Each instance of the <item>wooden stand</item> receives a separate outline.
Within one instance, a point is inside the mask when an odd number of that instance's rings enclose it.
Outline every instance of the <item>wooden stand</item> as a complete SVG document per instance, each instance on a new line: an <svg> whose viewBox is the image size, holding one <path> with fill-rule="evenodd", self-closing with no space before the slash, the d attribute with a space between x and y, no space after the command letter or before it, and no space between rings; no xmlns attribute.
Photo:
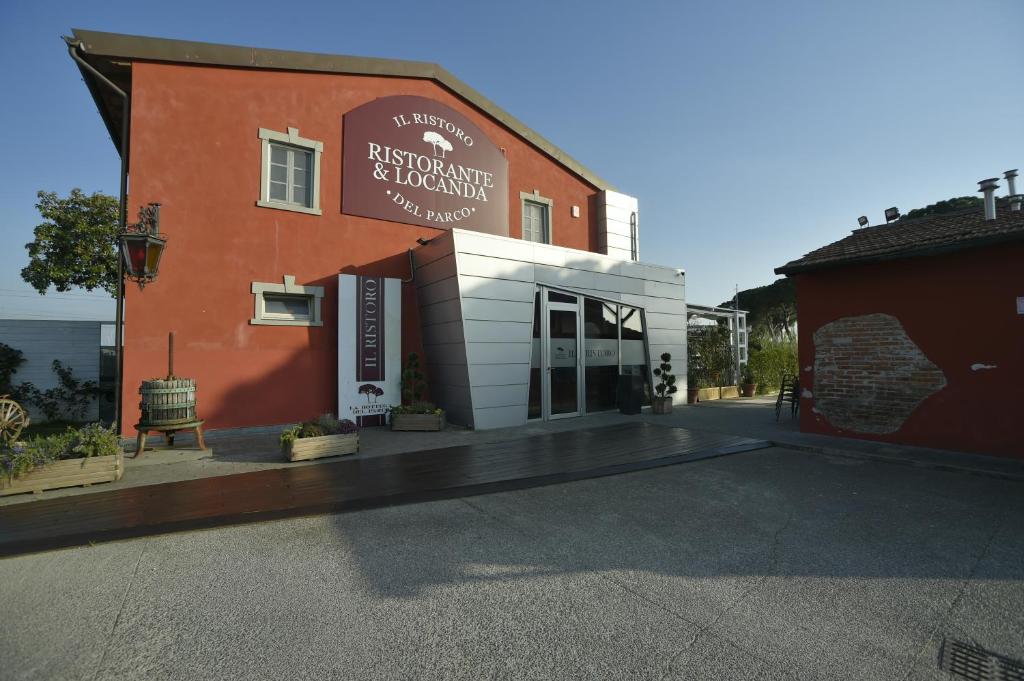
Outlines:
<svg viewBox="0 0 1024 681"><path fill-rule="evenodd" d="M163 433L169 447L173 447L175 433L184 430L192 430L196 433L197 449L202 450L206 449L202 428L204 422L202 419L190 422L168 425L154 425L136 424L135 428L138 432L137 439L136 457L140 456L144 450L148 432L159 432Z"/></svg>

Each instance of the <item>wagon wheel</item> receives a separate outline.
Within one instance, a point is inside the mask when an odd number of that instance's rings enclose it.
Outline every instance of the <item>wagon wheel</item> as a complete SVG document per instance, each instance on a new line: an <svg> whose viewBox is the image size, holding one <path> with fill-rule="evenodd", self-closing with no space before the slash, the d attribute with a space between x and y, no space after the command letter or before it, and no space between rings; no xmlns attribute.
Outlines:
<svg viewBox="0 0 1024 681"><path fill-rule="evenodd" d="M15 401L5 395L0 397L0 444L8 446L15 442L25 427L29 425L30 420L26 411Z"/></svg>

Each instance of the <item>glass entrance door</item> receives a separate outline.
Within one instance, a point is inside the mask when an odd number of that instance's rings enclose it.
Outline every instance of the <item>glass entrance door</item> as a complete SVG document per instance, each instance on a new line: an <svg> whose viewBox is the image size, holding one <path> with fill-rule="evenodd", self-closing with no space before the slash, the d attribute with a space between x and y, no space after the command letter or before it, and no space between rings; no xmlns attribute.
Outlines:
<svg viewBox="0 0 1024 681"><path fill-rule="evenodd" d="M544 333L546 385L545 389L546 417L551 419L581 415L580 397L581 391L580 368L580 327L579 302L576 296L548 290Z"/></svg>

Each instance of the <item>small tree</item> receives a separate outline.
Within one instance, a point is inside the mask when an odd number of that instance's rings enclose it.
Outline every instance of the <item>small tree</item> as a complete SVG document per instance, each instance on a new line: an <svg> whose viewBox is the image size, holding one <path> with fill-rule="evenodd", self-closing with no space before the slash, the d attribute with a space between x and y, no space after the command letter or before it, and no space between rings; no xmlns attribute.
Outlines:
<svg viewBox="0 0 1024 681"><path fill-rule="evenodd" d="M18 368L26 361L22 352L3 343L0 343L0 394L9 394L15 391L12 382L13 374L17 372Z"/></svg>
<svg viewBox="0 0 1024 681"><path fill-rule="evenodd" d="M426 388L425 377L420 368L418 353L409 353L404 369L402 373L401 386L402 398L403 404L415 404L421 402L425 393Z"/></svg>
<svg viewBox="0 0 1024 681"><path fill-rule="evenodd" d="M54 192L39 191L37 207L44 221L34 229L34 241L25 246L29 254L29 264L21 270L21 277L41 294L45 294L50 285L62 292L78 286L90 291L100 287L112 295L117 295L117 251L119 204L117 198L98 192L87 195L76 187L63 199Z"/></svg>
<svg viewBox="0 0 1024 681"><path fill-rule="evenodd" d="M670 363L671 357L670 353L664 353L660 356L661 362L658 368L654 369L653 374L661 379L655 387L655 391L659 397L668 397L677 392L676 381L676 377L671 373L672 367Z"/></svg>

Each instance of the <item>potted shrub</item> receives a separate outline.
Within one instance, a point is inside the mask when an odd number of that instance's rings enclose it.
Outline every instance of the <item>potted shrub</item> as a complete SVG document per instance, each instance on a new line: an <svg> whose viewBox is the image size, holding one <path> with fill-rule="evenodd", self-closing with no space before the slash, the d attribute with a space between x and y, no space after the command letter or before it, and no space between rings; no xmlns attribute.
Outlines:
<svg viewBox="0 0 1024 681"><path fill-rule="evenodd" d="M124 471L124 458L119 438L112 430L94 422L79 429L71 427L62 433L11 443L0 448L0 496L106 482L120 480Z"/></svg>
<svg viewBox="0 0 1024 681"><path fill-rule="evenodd" d="M282 451L289 461L309 460L326 457L345 455L359 452L359 437L357 425L349 419L339 420L331 414L324 414L316 420L298 424L282 432L280 439Z"/></svg>
<svg viewBox="0 0 1024 681"><path fill-rule="evenodd" d="M420 370L419 358L416 353L410 353L403 370L401 383L402 405L392 406L389 412L392 431L441 431L445 424L445 415L443 410L428 402L423 401L426 385L423 374Z"/></svg>
<svg viewBox="0 0 1024 681"><path fill-rule="evenodd" d="M653 372L654 376L660 378L659 382L655 387L656 396L652 399L652 411L656 414L667 414L671 413L672 407L672 395L678 391L675 385L676 377L671 373L672 367L670 363L671 357L670 353L664 353L660 356L661 364Z"/></svg>
<svg viewBox="0 0 1024 681"><path fill-rule="evenodd" d="M741 383L742 397L752 397L756 394L757 384L749 363L744 364L742 370Z"/></svg>

